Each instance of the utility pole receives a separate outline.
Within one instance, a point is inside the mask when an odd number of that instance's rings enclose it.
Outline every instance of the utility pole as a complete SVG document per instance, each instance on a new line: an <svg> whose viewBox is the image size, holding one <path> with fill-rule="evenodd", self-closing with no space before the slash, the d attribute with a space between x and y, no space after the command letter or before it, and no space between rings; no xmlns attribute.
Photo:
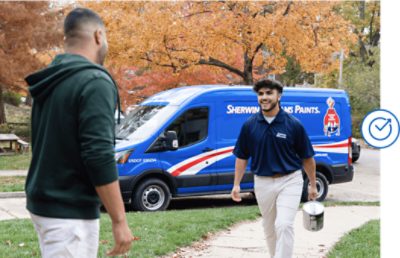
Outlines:
<svg viewBox="0 0 400 258"><path fill-rule="evenodd" d="M340 50L339 59L339 73L338 84L338 88L340 89L342 88L343 74L342 76L343 71L343 67L344 53L343 49Z"/></svg>

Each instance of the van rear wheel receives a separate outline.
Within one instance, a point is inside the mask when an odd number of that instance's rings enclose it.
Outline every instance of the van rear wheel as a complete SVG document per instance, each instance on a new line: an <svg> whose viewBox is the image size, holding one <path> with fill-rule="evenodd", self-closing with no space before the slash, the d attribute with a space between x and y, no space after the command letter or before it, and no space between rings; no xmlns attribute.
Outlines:
<svg viewBox="0 0 400 258"><path fill-rule="evenodd" d="M169 188L163 181L158 179L153 178L151 179L147 179L139 183L136 190L133 195L132 208L137 211L158 211L165 210L168 206L170 202L171 198L171 194Z"/></svg>
<svg viewBox="0 0 400 258"><path fill-rule="evenodd" d="M326 197L328 193L328 185L329 185L328 181L324 175L320 172L317 171L316 174L317 197L316 201L322 202ZM309 181L307 177L306 178L304 181L303 190L302 194L301 201L305 202L308 201L308 191Z"/></svg>

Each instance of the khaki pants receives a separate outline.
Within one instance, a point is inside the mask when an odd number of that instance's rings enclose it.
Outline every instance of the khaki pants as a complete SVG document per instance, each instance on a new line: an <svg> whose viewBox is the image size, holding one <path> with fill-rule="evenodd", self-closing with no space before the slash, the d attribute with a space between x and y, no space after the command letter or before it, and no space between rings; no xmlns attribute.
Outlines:
<svg viewBox="0 0 400 258"><path fill-rule="evenodd" d="M255 176L254 184L255 193L257 200L263 219L264 230L270 254L272 258L288 258L292 257L294 242L294 220L299 206L303 185L302 171L300 170L286 176L275 178L269 177Z"/></svg>
<svg viewBox="0 0 400 258"><path fill-rule="evenodd" d="M31 218L38 235L41 252L43 258L96 258L99 244L99 219L90 220L74 219L61 219L38 216L31 213Z"/></svg>

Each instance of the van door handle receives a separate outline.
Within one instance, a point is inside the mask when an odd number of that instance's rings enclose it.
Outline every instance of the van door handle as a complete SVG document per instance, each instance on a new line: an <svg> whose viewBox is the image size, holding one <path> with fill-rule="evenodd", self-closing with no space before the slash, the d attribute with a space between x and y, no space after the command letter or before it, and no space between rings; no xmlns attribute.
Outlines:
<svg viewBox="0 0 400 258"><path fill-rule="evenodd" d="M214 150L214 149L207 147L201 151L204 152L208 152Z"/></svg>

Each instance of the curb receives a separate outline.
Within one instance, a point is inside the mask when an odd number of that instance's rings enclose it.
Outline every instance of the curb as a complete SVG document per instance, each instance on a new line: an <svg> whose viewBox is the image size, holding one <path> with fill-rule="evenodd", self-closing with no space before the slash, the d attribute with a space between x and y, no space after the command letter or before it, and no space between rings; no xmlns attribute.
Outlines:
<svg viewBox="0 0 400 258"><path fill-rule="evenodd" d="M0 192L0 199L13 198L25 198L26 196L25 192Z"/></svg>

